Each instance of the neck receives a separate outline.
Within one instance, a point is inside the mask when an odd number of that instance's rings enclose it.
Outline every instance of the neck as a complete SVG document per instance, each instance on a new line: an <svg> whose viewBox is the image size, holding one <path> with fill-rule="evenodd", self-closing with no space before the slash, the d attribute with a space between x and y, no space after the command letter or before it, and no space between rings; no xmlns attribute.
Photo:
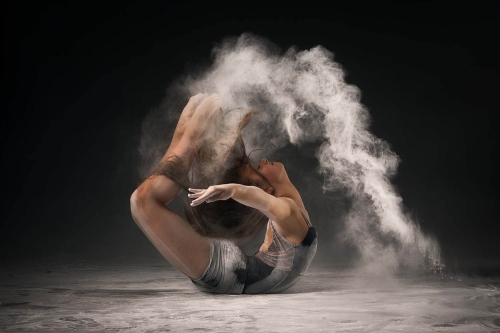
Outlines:
<svg viewBox="0 0 500 333"><path fill-rule="evenodd" d="M298 191L293 185L290 181L287 183L281 184L275 187L275 196L278 197L286 197L291 199L295 201L300 206L304 209L304 205L300 195Z"/></svg>

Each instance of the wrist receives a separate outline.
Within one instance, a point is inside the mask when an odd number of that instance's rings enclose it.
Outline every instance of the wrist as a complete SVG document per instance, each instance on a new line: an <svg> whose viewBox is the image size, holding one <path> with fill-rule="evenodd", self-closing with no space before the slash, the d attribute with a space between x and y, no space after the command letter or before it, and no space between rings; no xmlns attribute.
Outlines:
<svg viewBox="0 0 500 333"><path fill-rule="evenodd" d="M245 190L245 186L240 184L234 183L233 185L232 183L230 198L236 198L241 197L241 193Z"/></svg>

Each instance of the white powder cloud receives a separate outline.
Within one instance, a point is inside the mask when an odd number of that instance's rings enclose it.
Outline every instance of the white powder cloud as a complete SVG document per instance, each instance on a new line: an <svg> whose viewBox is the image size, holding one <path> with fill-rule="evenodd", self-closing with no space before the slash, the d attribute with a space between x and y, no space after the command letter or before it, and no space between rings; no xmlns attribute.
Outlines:
<svg viewBox="0 0 500 333"><path fill-rule="evenodd" d="M343 217L341 239L355 246L360 255L359 266L369 273L385 274L393 272L402 265L409 267L420 267L426 258L440 263L440 246L433 237L423 234L417 223L404 213L402 199L396 192L390 180L397 170L399 159L386 142L368 131L370 116L367 110L360 102L360 92L358 88L345 82L342 67L333 60L333 54L322 46L300 51L292 48L284 53L277 52L275 46L265 39L249 34L244 34L239 37L225 40L213 50L214 61L212 66L201 73L187 77L171 90L191 95L201 92L216 92L223 97L223 109L244 108L255 108L262 113L245 129L244 136L248 151L263 147L265 156L271 156L287 144L321 143L315 155L319 163L318 171L324 178L323 191L343 191L352 202L349 212ZM145 134L141 144L143 155L150 153L146 147L152 143Z"/></svg>

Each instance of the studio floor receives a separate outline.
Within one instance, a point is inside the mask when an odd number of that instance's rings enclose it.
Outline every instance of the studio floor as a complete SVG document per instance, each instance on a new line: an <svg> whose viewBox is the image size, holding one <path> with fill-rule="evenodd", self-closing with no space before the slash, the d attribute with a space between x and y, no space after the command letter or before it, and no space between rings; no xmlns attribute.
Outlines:
<svg viewBox="0 0 500 333"><path fill-rule="evenodd" d="M437 332L500 332L500 278L476 278L464 276L399 276L392 278L371 278L356 275L352 270L325 266L311 267L306 276L289 290L280 294L252 295L215 295L199 292L186 277L164 262L151 263L125 262L106 264L74 261L63 263L29 263L0 266L0 332L184 332Z"/></svg>

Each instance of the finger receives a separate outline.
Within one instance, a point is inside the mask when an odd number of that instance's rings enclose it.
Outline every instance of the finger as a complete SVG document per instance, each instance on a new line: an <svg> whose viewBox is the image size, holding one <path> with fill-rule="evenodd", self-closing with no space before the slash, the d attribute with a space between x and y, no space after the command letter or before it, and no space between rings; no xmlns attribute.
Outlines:
<svg viewBox="0 0 500 333"><path fill-rule="evenodd" d="M189 205L192 207L194 207L199 205L203 203L204 202L199 202L197 203L193 202Z"/></svg>
<svg viewBox="0 0 500 333"><path fill-rule="evenodd" d="M206 193L204 194L191 202L191 205L196 205L205 201L208 197L208 196Z"/></svg>
<svg viewBox="0 0 500 333"><path fill-rule="evenodd" d="M199 108L204 107L208 108L208 110L211 110L220 108L222 104L222 99L220 95L216 94L212 94L212 95L203 100L201 104L197 107Z"/></svg>
<svg viewBox="0 0 500 333"><path fill-rule="evenodd" d="M191 192L199 193L198 192L204 191L207 189L197 189L189 188L187 189Z"/></svg>
<svg viewBox="0 0 500 333"><path fill-rule="evenodd" d="M198 94L196 95L191 97L183 111L183 115L184 113L186 117L191 117L192 115L198 107L209 95L207 94Z"/></svg>
<svg viewBox="0 0 500 333"><path fill-rule="evenodd" d="M215 192L207 192L198 198L194 200L193 200L191 204L194 205L192 204L196 205L203 202L207 200L215 195L217 195L221 193L221 191L217 191Z"/></svg>
<svg viewBox="0 0 500 333"><path fill-rule="evenodd" d="M189 101L192 102L196 103L199 102L204 99L208 97L209 95L205 93L200 93L191 97Z"/></svg>
<svg viewBox="0 0 500 333"><path fill-rule="evenodd" d="M189 194L188 193L188 197L193 198L197 198L204 194L204 192L197 192L199 193Z"/></svg>
<svg viewBox="0 0 500 333"><path fill-rule="evenodd" d="M216 93L214 97L213 95L214 106L213 104L214 109L219 109L222 105L223 101L221 96L217 94Z"/></svg>
<svg viewBox="0 0 500 333"><path fill-rule="evenodd" d="M194 104L195 108L201 104L201 102L209 96L208 94L201 93L194 96Z"/></svg>
<svg viewBox="0 0 500 333"><path fill-rule="evenodd" d="M217 201L219 197L222 192L223 191L217 191L215 192L214 192L208 195L207 199L206 197L206 202L208 202Z"/></svg>
<svg viewBox="0 0 500 333"><path fill-rule="evenodd" d="M193 96L196 99L200 99L206 97L210 96L209 95L208 93L199 93Z"/></svg>
<svg viewBox="0 0 500 333"><path fill-rule="evenodd" d="M208 203L220 200L220 195L221 197L222 192L219 193L214 195L208 198L206 201Z"/></svg>
<svg viewBox="0 0 500 333"><path fill-rule="evenodd" d="M197 206L205 202L206 202L206 198L199 198L197 199L192 201L190 205L194 207L195 206Z"/></svg>

